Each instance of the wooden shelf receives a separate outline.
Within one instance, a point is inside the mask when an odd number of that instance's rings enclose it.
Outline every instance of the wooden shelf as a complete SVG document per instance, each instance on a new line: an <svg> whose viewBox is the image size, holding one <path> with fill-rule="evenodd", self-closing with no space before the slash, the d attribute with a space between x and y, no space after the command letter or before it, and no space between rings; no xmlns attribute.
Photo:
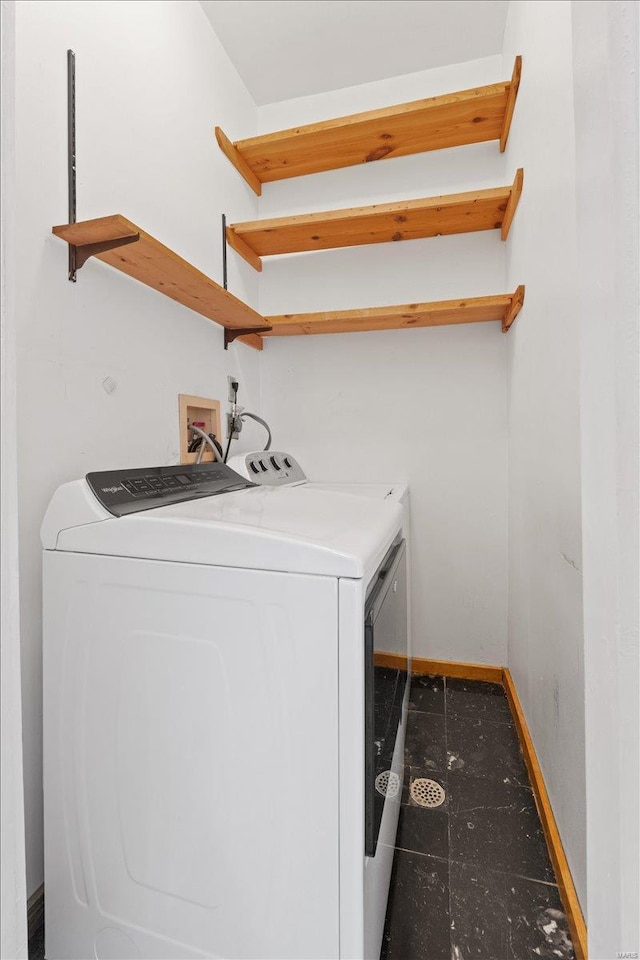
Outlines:
<svg viewBox="0 0 640 960"><path fill-rule="evenodd" d="M340 311L270 316L265 318L272 329L262 335L267 337L343 333L398 329L465 323L500 321L505 332L509 329L523 305L525 286L520 286L511 294L385 307Z"/></svg>
<svg viewBox="0 0 640 960"><path fill-rule="evenodd" d="M311 214L248 222L229 225L226 232L228 243L258 271L262 268L261 257L280 254L338 248L366 244L405 240L501 228L502 238L506 239L522 191L523 171L519 168L513 185L465 193Z"/></svg>
<svg viewBox="0 0 640 960"><path fill-rule="evenodd" d="M114 215L92 220L53 227L54 234L77 248L80 266L89 256L94 256L200 314L222 325L228 332L252 347L262 350L264 336L286 336L382 330L501 320L504 331L508 330L522 306L524 299L524 286L518 287L514 294L353 310L263 317L159 242L122 216ZM113 243L120 244L110 249L103 249Z"/></svg>
<svg viewBox="0 0 640 960"><path fill-rule="evenodd" d="M82 261L92 255L106 263L231 331L250 328L264 328L265 322L262 316L183 259L120 214L96 219L53 227L53 234L77 248ZM248 334L239 339L257 349L262 349L262 339L254 334ZM103 248L117 242L121 244L110 249Z"/></svg>
<svg viewBox="0 0 640 960"><path fill-rule="evenodd" d="M232 143L218 126L214 132L221 149L256 193L260 196L262 183L275 181L378 160L499 139L501 152L505 149L521 76L522 57L516 57L512 80L442 96L434 97L281 131Z"/></svg>

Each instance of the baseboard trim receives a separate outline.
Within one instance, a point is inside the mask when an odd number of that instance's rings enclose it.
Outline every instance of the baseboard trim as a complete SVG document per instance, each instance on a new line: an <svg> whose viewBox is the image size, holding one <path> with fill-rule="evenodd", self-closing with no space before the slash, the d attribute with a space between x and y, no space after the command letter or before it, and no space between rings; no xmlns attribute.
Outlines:
<svg viewBox="0 0 640 960"><path fill-rule="evenodd" d="M499 666L419 658L412 658L412 672L417 675L434 674L457 679L461 679L502 683L503 677L503 668Z"/></svg>
<svg viewBox="0 0 640 960"><path fill-rule="evenodd" d="M32 939L35 934L38 933L44 922L44 883L30 896L27 902L27 918L28 938Z"/></svg>
<svg viewBox="0 0 640 960"><path fill-rule="evenodd" d="M379 651L374 651L374 666L387 667L394 669L406 670L408 658L404 655L395 653L390 653Z"/></svg>
<svg viewBox="0 0 640 960"><path fill-rule="evenodd" d="M479 680L499 683L503 683L503 670L501 666L455 662L413 657L412 662L412 671L414 675L436 675L460 679ZM380 666L406 670L407 657L401 654L376 651L374 655L374 662L376 666Z"/></svg>
<svg viewBox="0 0 640 960"><path fill-rule="evenodd" d="M573 943L576 960L588 960L587 929L553 811L533 742L510 670L505 667L420 658L412 658L412 671L414 675L437 675L459 679L478 680L500 683L504 687L516 728L553 867L560 895L564 908ZM401 654L376 652L373 659L376 665L406 670L407 658Z"/></svg>
<svg viewBox="0 0 640 960"><path fill-rule="evenodd" d="M534 746L511 673L507 667L503 669L503 684L515 723L537 806L569 927L577 960L587 960L587 930L569 866Z"/></svg>

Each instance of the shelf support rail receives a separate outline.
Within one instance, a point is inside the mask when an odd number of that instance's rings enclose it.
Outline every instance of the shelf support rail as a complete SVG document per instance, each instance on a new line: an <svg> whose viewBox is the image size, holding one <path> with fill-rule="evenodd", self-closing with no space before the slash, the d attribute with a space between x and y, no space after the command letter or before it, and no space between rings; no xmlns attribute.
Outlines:
<svg viewBox="0 0 640 960"><path fill-rule="evenodd" d="M75 52L68 48L67 53L67 132L68 160L68 223L72 224L77 222L77 177L76 154L76 96L75 73ZM68 279L71 283L77 281L77 273L90 257L139 240L139 232L127 236L95 243L86 244L79 247L73 244L69 243Z"/></svg>
<svg viewBox="0 0 640 960"><path fill-rule="evenodd" d="M75 52L68 48L67 53L67 96L68 180L68 223L76 223L76 135L75 112ZM69 247L68 280L76 283L76 272L77 268L76 255L76 247L70 244Z"/></svg>
<svg viewBox="0 0 640 960"><path fill-rule="evenodd" d="M222 256L223 278L223 287L226 291L228 287L227 252L226 220L226 214L222 213L221 217L222 225Z"/></svg>
<svg viewBox="0 0 640 960"><path fill-rule="evenodd" d="M227 350L230 344L240 337L252 334L260 334L272 331L272 326L262 326L264 327L241 328L224 328L224 349ZM227 245L227 229L226 214L222 213L221 217L222 233L222 256L223 278L223 286L226 291L228 288Z"/></svg>

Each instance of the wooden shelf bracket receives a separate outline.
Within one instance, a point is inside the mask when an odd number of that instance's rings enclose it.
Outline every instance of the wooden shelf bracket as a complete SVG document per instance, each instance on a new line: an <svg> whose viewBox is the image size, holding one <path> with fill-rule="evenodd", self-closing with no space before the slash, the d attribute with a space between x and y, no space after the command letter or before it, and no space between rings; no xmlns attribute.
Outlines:
<svg viewBox="0 0 640 960"><path fill-rule="evenodd" d="M507 333L523 306L525 295L525 289L524 285L519 285L511 298L511 302L507 305L502 322L502 332Z"/></svg>
<svg viewBox="0 0 640 960"><path fill-rule="evenodd" d="M135 233L128 236L100 242L72 246L75 253L75 265L77 271L86 263L89 258L111 250L124 245L139 241L140 237L140 233Z"/></svg>
<svg viewBox="0 0 640 960"><path fill-rule="evenodd" d="M229 345L239 338L255 335L259 336L271 332L272 328L271 326L263 326L265 327L237 328L224 328L224 349L227 350Z"/></svg>

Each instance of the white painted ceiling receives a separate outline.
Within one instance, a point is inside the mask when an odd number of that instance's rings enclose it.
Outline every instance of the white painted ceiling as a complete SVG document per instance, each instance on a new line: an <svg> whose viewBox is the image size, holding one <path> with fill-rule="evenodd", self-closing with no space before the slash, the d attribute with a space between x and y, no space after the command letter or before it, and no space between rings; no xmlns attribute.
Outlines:
<svg viewBox="0 0 640 960"><path fill-rule="evenodd" d="M501 53L508 0L199 0L223 46L258 105L304 96Z"/></svg>

